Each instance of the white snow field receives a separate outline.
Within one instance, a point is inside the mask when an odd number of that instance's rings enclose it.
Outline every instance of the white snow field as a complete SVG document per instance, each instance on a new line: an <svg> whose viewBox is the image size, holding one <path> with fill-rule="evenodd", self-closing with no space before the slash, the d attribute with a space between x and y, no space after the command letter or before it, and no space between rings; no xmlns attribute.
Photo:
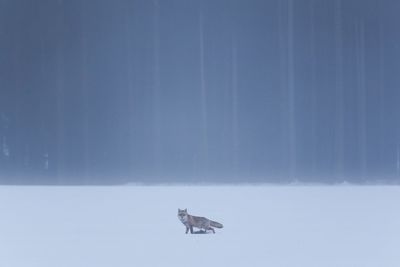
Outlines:
<svg viewBox="0 0 400 267"><path fill-rule="evenodd" d="M126 186L92 187L0 186L0 267L99 267L184 266L188 267L233 266L356 267L400 267L400 186L269 186ZM210 218L224 224L224 229L216 229L216 234L186 235L185 228L177 217L177 208L188 208L189 213Z"/></svg>

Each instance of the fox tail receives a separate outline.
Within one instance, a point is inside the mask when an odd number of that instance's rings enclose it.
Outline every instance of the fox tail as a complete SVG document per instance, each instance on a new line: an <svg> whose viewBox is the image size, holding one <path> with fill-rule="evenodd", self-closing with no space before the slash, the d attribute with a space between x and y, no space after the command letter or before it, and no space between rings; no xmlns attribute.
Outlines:
<svg viewBox="0 0 400 267"><path fill-rule="evenodd" d="M223 228L223 225L220 223L214 221L210 221L210 225L213 227L219 228Z"/></svg>

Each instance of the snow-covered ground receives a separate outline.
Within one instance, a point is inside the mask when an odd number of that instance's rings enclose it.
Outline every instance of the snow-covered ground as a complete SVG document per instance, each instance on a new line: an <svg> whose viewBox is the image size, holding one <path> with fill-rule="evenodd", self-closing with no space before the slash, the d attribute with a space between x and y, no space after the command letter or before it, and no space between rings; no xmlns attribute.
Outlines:
<svg viewBox="0 0 400 267"><path fill-rule="evenodd" d="M369 186L136 186L96 187L23 187L1 186L0 191L0 267L52 267L187 266L233 266L358 267L400 267L400 187ZM185 235L185 228L177 218L177 208L188 208L189 213L207 217L225 224L223 229L216 229L216 234L198 235Z"/></svg>

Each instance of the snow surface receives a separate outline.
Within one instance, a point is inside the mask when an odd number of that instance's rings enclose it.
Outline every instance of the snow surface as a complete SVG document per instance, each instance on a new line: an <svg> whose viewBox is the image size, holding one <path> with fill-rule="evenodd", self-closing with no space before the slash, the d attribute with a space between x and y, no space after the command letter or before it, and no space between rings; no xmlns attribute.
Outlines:
<svg viewBox="0 0 400 267"><path fill-rule="evenodd" d="M143 186L89 187L25 187L1 186L0 194L0 267L58 267L181 266L272 266L337 267L400 266L400 187L369 186ZM196 235L185 234L185 228L177 218L177 208L188 208L189 213L210 218L224 224L224 229L216 229L216 234Z"/></svg>

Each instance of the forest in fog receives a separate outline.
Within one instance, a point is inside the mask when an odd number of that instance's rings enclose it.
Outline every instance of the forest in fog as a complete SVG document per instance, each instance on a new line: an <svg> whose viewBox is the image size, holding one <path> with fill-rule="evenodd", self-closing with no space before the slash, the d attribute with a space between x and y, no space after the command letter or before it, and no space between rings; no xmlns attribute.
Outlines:
<svg viewBox="0 0 400 267"><path fill-rule="evenodd" d="M255 182L400 183L400 30L400 0L123 0L116 1L99 0L0 0L0 184L108 184L132 182L225 183Z"/></svg>

